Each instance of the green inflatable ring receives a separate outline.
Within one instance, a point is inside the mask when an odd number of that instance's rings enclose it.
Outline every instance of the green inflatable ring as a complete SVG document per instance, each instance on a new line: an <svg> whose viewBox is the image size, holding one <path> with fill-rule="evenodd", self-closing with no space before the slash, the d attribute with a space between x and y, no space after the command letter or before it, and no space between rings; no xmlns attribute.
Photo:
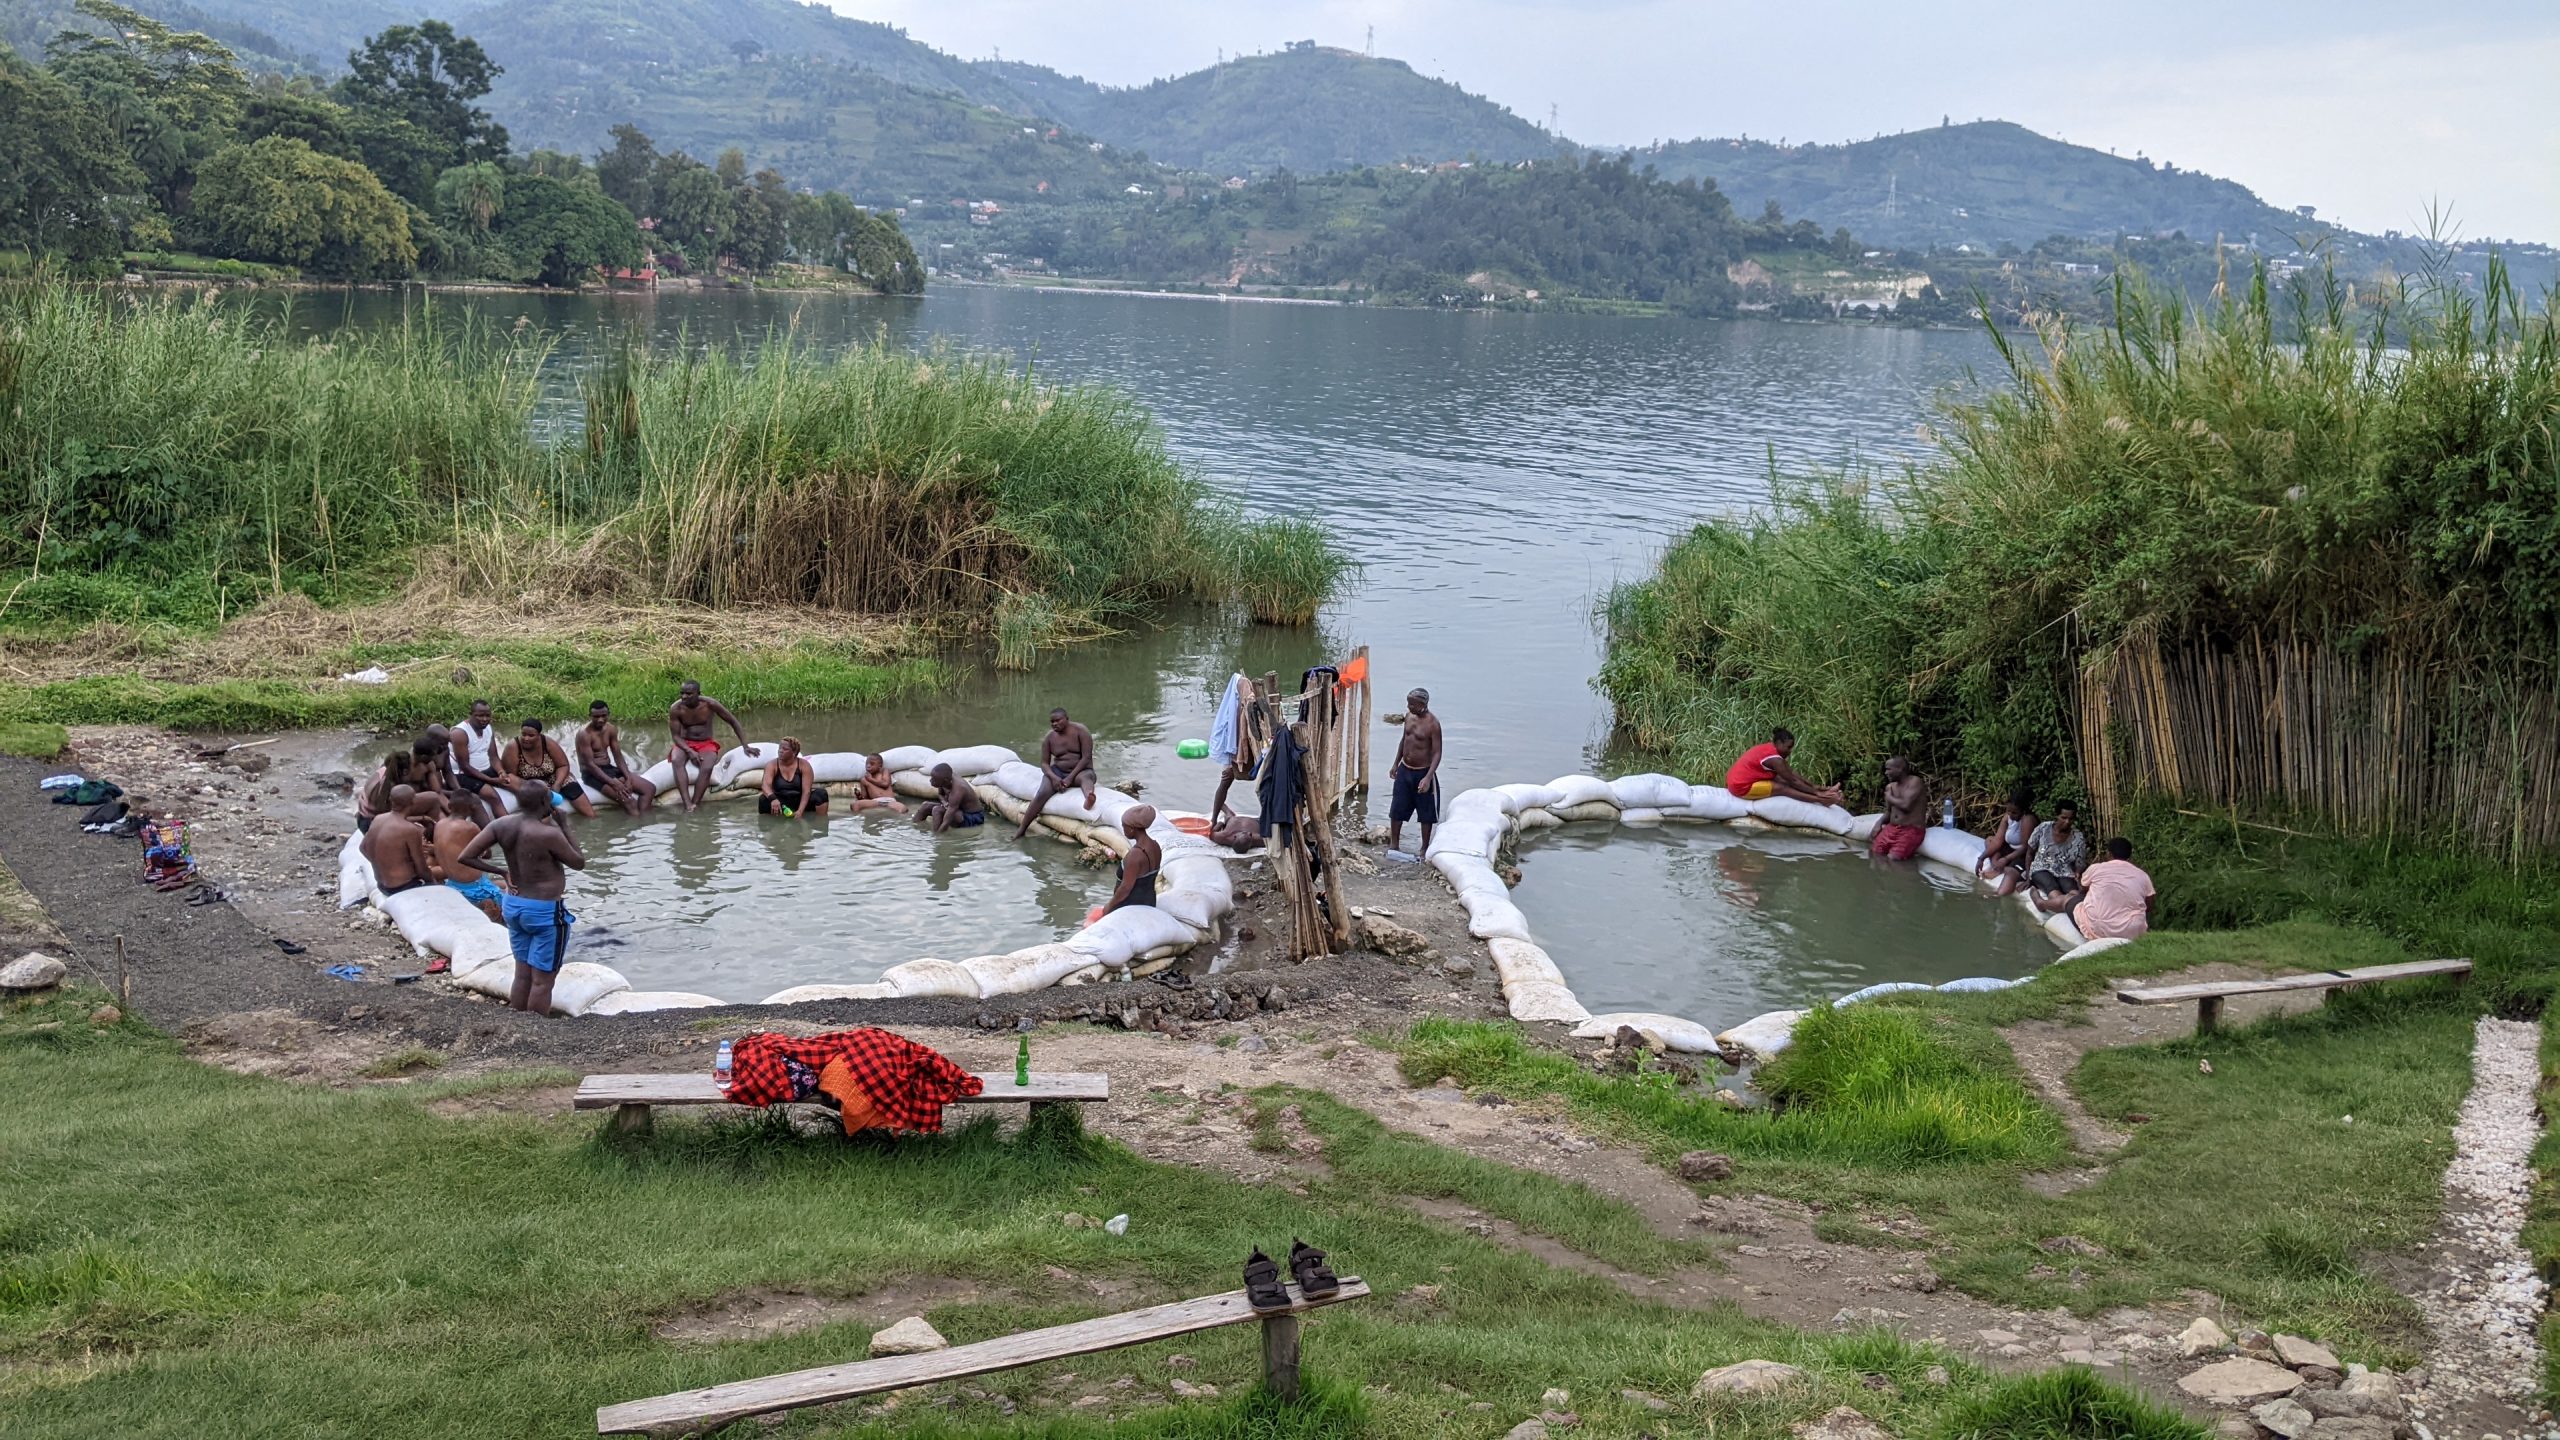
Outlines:
<svg viewBox="0 0 2560 1440"><path fill-rule="evenodd" d="M1209 754L1209 746L1205 740L1194 738L1181 740L1177 746L1178 757L1195 760L1207 758Z"/></svg>

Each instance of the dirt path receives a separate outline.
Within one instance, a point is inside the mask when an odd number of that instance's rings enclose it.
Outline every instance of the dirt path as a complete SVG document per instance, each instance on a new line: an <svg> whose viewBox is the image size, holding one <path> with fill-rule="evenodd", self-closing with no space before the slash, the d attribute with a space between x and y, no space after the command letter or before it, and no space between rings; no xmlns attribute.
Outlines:
<svg viewBox="0 0 2560 1440"><path fill-rule="evenodd" d="M2534 1183L2530 1156L2542 1133L2534 1102L2539 1079L2539 1024L2483 1017L2477 1022L2474 1055L2475 1080L2454 1131L2455 1153L2444 1178L2445 1208L2434 1242L2432 1272L2414 1296L2436 1338L2423 1400L2429 1407L2531 1400L2540 1380L2542 1354L2535 1331L2544 1309L2545 1287L2519 1237Z"/></svg>

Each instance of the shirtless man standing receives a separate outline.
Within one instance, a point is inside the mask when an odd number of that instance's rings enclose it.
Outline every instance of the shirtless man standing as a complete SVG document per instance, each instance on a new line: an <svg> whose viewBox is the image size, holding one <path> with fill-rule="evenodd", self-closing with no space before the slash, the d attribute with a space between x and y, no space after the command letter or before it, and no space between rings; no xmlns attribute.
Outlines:
<svg viewBox="0 0 2560 1440"><path fill-rule="evenodd" d="M722 703L704 696L698 681L688 680L682 683L678 700L669 707L669 724L674 739L668 758L674 770L673 783L685 811L690 812L702 804L721 752L714 735L715 721L726 721L749 757L756 752L746 741L740 724L734 714Z"/></svg>
<svg viewBox="0 0 2560 1440"><path fill-rule="evenodd" d="M1096 799L1097 778L1094 766L1094 741L1088 728L1070 719L1067 711L1060 707L1051 711L1049 730L1041 742L1041 783L1014 838L1023 839L1050 799L1070 788L1080 788L1088 812Z"/></svg>
<svg viewBox="0 0 2560 1440"><path fill-rule="evenodd" d="M549 1015L554 978L564 959L574 917L565 906L566 869L585 869L587 860L568 828L567 820L550 803L550 792L537 782L522 782L514 792L519 809L494 821L464 848L456 862L463 867L510 878L514 892L503 896L501 908L516 966L509 1001L512 1009ZM480 859L493 847L503 850L507 863L503 869Z"/></svg>
<svg viewBox="0 0 2560 1440"><path fill-rule="evenodd" d="M363 833L360 850L373 867L377 889L386 897L435 884L435 861L427 846L425 833L411 814L421 792L405 783L391 788L388 808L376 815L370 827Z"/></svg>
<svg viewBox="0 0 2560 1440"><path fill-rule="evenodd" d="M1408 817L1419 820L1421 849L1427 853L1437 821L1438 795L1435 778L1443 755L1443 735L1440 720L1430 712L1428 691L1418 688L1408 693L1406 717L1392 774L1393 792L1390 808L1390 849L1400 849L1401 827Z"/></svg>
<svg viewBox="0 0 2560 1440"><path fill-rule="evenodd" d="M502 901L505 893L497 880L461 863L460 857L483 828L477 821L451 811L450 807L440 807L432 812L432 821L421 821L427 827L430 850L442 882L481 909L491 920L503 923Z"/></svg>
<svg viewBox="0 0 2560 1440"><path fill-rule="evenodd" d="M1906 760L1897 756L1885 761L1882 817L1870 845L1871 856L1893 860L1910 860L1917 855L1926 836L1928 790L1925 780L1914 772Z"/></svg>
<svg viewBox="0 0 2560 1440"><path fill-rule="evenodd" d="M591 703L589 720L575 735L577 771L582 784L635 817L649 810L657 792L645 777L634 774L620 745L618 728L613 724L608 703L600 700Z"/></svg>

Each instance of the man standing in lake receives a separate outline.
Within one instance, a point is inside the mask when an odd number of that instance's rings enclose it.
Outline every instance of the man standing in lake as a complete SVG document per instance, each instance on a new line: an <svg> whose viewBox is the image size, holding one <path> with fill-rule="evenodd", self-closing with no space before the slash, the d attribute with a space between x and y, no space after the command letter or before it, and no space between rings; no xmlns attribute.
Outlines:
<svg viewBox="0 0 2560 1440"><path fill-rule="evenodd" d="M567 818L550 804L550 792L538 782L526 781L514 788L518 809L487 826L456 858L460 866L510 878L514 890L501 898L501 909L516 965L508 1004L514 1009L549 1015L555 975L564 961L574 916L565 907L566 869L585 869L587 860L568 828ZM502 869L480 859L494 846L502 850L508 864Z"/></svg>
<svg viewBox="0 0 2560 1440"><path fill-rule="evenodd" d="M714 735L714 721L726 721L747 754L752 757L755 749L746 742L740 722L726 706L703 695L699 681L687 680L681 684L679 698L669 708L669 722L673 741L668 758L674 771L673 784L687 813L699 807L705 797L721 752Z"/></svg>
<svg viewBox="0 0 2560 1440"><path fill-rule="evenodd" d="M1393 789L1390 808L1390 850L1400 849L1401 826L1409 817L1420 822L1420 852L1428 852L1438 815L1436 775L1443 755L1443 734L1440 719L1430 712L1428 691L1418 688L1409 692L1401 739L1392 773Z"/></svg>
<svg viewBox="0 0 2560 1440"><path fill-rule="evenodd" d="M1924 840L1929 795L1925 781L1913 771L1906 760L1899 756L1888 759L1884 767L1884 803L1881 821L1871 841L1870 853L1874 857L1900 861L1911 860L1919 851Z"/></svg>
<svg viewBox="0 0 2560 1440"><path fill-rule="evenodd" d="M1041 783L1014 838L1023 839L1050 800L1068 788L1080 788L1085 806L1090 813L1096 797L1097 778L1094 766L1094 740L1088 728L1070 719L1066 709L1056 708L1050 713L1050 725L1041 745Z"/></svg>

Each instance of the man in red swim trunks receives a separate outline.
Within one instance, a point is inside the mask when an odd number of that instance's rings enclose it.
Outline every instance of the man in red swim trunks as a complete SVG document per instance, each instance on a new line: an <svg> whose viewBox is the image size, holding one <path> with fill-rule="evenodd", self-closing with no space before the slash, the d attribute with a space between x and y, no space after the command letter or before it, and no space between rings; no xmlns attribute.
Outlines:
<svg viewBox="0 0 2560 1440"><path fill-rule="evenodd" d="M1793 771L1787 760L1796 744L1792 732L1782 727L1772 730L1772 741L1751 747L1734 764L1728 772L1728 788L1736 797L1749 800L1783 797L1818 805L1837 805L1843 796L1840 786L1815 787Z"/></svg>
<svg viewBox="0 0 2560 1440"><path fill-rule="evenodd" d="M688 680L681 684L679 699L671 705L669 713L670 732L674 738L668 757L674 772L674 787L687 813L701 805L722 751L714 736L714 721L725 721L749 755L756 753L747 743L738 719L722 703L704 696L698 681Z"/></svg>
<svg viewBox="0 0 2560 1440"><path fill-rule="evenodd" d="M1901 756L1885 761L1882 819L1871 841L1870 853L1874 857L1900 861L1911 860L1919 851L1925 837L1925 824L1929 798L1926 783Z"/></svg>

